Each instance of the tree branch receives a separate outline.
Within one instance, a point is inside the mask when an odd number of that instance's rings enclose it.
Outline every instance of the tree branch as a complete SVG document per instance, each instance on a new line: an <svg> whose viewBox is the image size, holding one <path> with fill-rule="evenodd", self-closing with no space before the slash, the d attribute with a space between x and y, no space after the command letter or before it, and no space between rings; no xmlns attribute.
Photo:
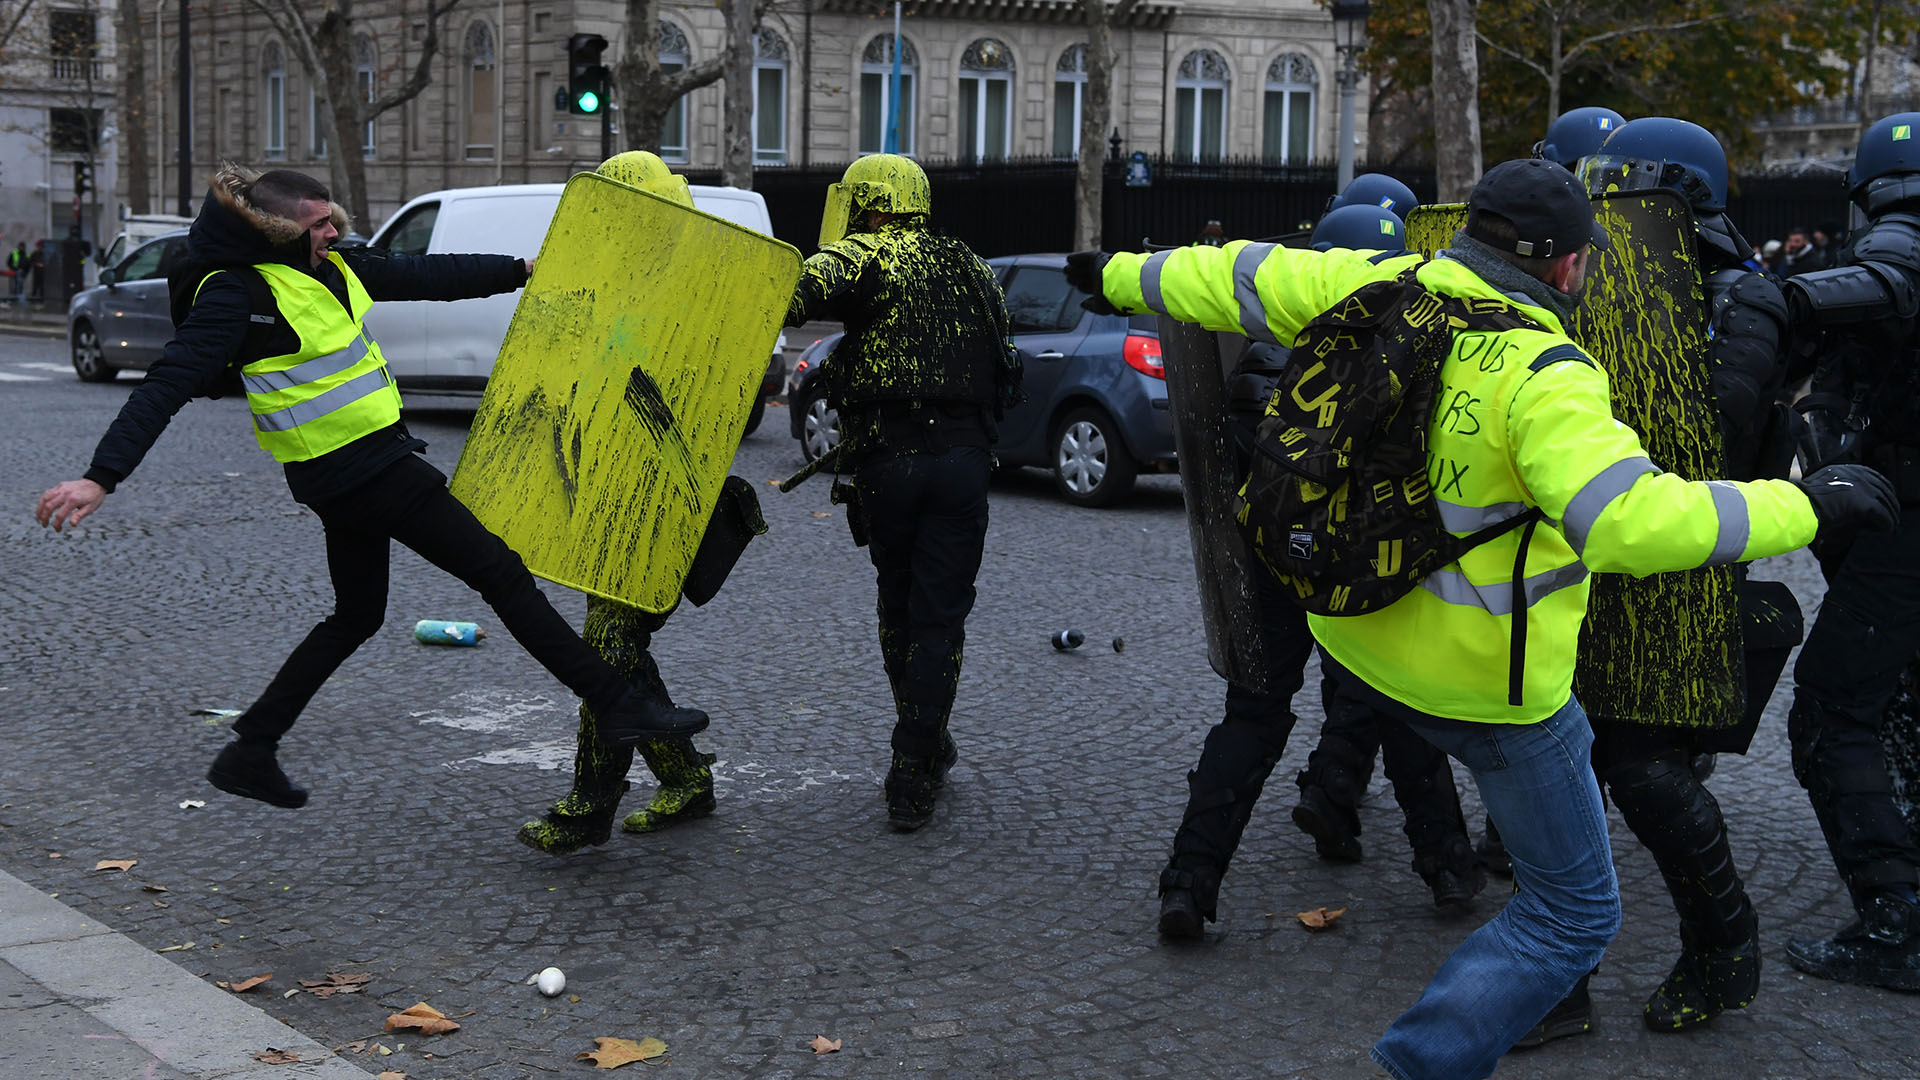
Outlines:
<svg viewBox="0 0 1920 1080"><path fill-rule="evenodd" d="M1729 17L1725 12L1662 24L1645 24L1627 27L1601 33L1582 40L1563 55L1563 66L1579 55L1589 47L1614 38L1641 33L1682 30L1717 21Z"/></svg>
<svg viewBox="0 0 1920 1080"><path fill-rule="evenodd" d="M4 50L7 45L12 39L15 33L27 14L33 6L34 0L25 0L18 12L7 26L4 33L0 33L0 50Z"/></svg>
<svg viewBox="0 0 1920 1080"><path fill-rule="evenodd" d="M1529 57L1499 44L1475 27L1475 36L1483 44L1493 50L1521 63L1545 78L1550 77L1550 73L1546 67Z"/></svg>
<svg viewBox="0 0 1920 1080"><path fill-rule="evenodd" d="M461 0L444 0L443 4L429 1L425 34L421 43L421 54L412 74L402 86L378 97L367 105L364 120L370 120L417 97L431 82L433 61L438 57L440 28Z"/></svg>
<svg viewBox="0 0 1920 1080"><path fill-rule="evenodd" d="M712 84L725 74L726 58L724 54L704 60L676 72L661 75L660 86L669 101L697 89Z"/></svg>

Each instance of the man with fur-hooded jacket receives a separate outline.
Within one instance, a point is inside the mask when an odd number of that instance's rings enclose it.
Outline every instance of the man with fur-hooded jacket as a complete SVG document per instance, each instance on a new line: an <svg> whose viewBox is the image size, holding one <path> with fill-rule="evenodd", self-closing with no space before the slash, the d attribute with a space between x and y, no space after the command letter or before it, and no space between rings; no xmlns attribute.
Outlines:
<svg viewBox="0 0 1920 1080"><path fill-rule="evenodd" d="M233 725L238 738L218 755L207 777L220 790L291 809L305 804L308 793L288 780L277 763L277 742L333 671L380 627L385 614L390 543L395 539L477 590L517 640L597 715L599 741L610 746L696 733L707 726L707 716L631 687L550 605L517 555L447 491L444 475L418 455L426 447L401 422L399 394L363 319L373 300L455 300L517 290L531 273L531 261L496 255L400 256L369 250L331 251L348 220L322 184L302 173L279 169L262 174L228 164L217 173L189 236L186 262L168 276L176 333L100 441L84 478L59 484L42 495L35 511L41 525L79 524L134 470L178 410L235 368L244 384L256 438L283 465L291 495L321 518L335 607L294 650L258 700Z"/></svg>

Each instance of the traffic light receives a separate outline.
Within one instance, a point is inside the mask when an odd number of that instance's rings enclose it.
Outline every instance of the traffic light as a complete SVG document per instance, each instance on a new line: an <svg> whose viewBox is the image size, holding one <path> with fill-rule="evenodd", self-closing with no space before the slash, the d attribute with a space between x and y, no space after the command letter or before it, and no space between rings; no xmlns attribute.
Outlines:
<svg viewBox="0 0 1920 1080"><path fill-rule="evenodd" d="M599 115L605 108L609 70L600 63L603 51L608 47L608 40L597 34L577 33L568 38L567 47L569 67L567 106L569 112L578 115Z"/></svg>
<svg viewBox="0 0 1920 1080"><path fill-rule="evenodd" d="M73 164L73 191L76 198L83 196L93 189L91 163L76 160Z"/></svg>

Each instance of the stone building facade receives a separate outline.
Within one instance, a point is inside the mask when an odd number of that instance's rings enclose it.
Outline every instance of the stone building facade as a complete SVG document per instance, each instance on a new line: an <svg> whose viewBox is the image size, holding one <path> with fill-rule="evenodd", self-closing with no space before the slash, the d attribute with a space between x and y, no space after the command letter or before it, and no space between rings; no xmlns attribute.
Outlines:
<svg viewBox="0 0 1920 1080"><path fill-rule="evenodd" d="M116 115L117 76L113 11L90 0L54 2L27 10L0 52L0 242L8 252L23 240L31 250L39 240L65 237L76 223L85 239L111 238L118 209L115 179L118 175ZM76 172L89 172L94 190L75 202Z"/></svg>
<svg viewBox="0 0 1920 1080"><path fill-rule="evenodd" d="M1332 21L1318 0L1147 0L1131 7L1115 26L1115 124L1124 150L1202 159L1328 160L1335 156L1338 98ZM414 195L444 187L555 181L598 162L599 119L569 115L555 96L567 83L566 40L576 32L600 33L610 41L609 62L624 46L624 5L606 0L468 0L448 21L430 85L418 98L377 118L363 135L371 214L381 220ZM903 18L901 137L904 149L926 160L1070 157L1075 153L1085 38L1076 0L913 0ZM754 135L761 167L839 164L882 146L892 95L892 7L874 0L778 0L756 38ZM289 48L246 0L204 0L194 11L193 169L197 178L222 158L326 173L314 88ZM416 65L424 32L425 0L359 0L356 50L364 93L396 87ZM717 83L687 94L668 121L664 156L693 170L719 167L723 87ZM724 13L715 3L661 3L662 62L694 63L721 53L725 42ZM178 115L172 60L156 50L166 17L156 5L145 40L155 113ZM177 165L165 160L154 170L160 210L174 210ZM1357 142L1364 144L1364 85Z"/></svg>

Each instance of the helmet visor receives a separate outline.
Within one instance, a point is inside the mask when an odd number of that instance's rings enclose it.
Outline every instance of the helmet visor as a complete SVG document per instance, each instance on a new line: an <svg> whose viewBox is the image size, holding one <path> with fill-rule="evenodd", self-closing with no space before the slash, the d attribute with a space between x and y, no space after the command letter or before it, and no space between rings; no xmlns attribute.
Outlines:
<svg viewBox="0 0 1920 1080"><path fill-rule="evenodd" d="M1590 196L1654 189L1661 186L1661 162L1617 155L1595 154L1580 159L1578 177Z"/></svg>
<svg viewBox="0 0 1920 1080"><path fill-rule="evenodd" d="M820 227L818 245L825 246L845 238L850 231L854 209L854 193L857 183L838 182L829 186Z"/></svg>

